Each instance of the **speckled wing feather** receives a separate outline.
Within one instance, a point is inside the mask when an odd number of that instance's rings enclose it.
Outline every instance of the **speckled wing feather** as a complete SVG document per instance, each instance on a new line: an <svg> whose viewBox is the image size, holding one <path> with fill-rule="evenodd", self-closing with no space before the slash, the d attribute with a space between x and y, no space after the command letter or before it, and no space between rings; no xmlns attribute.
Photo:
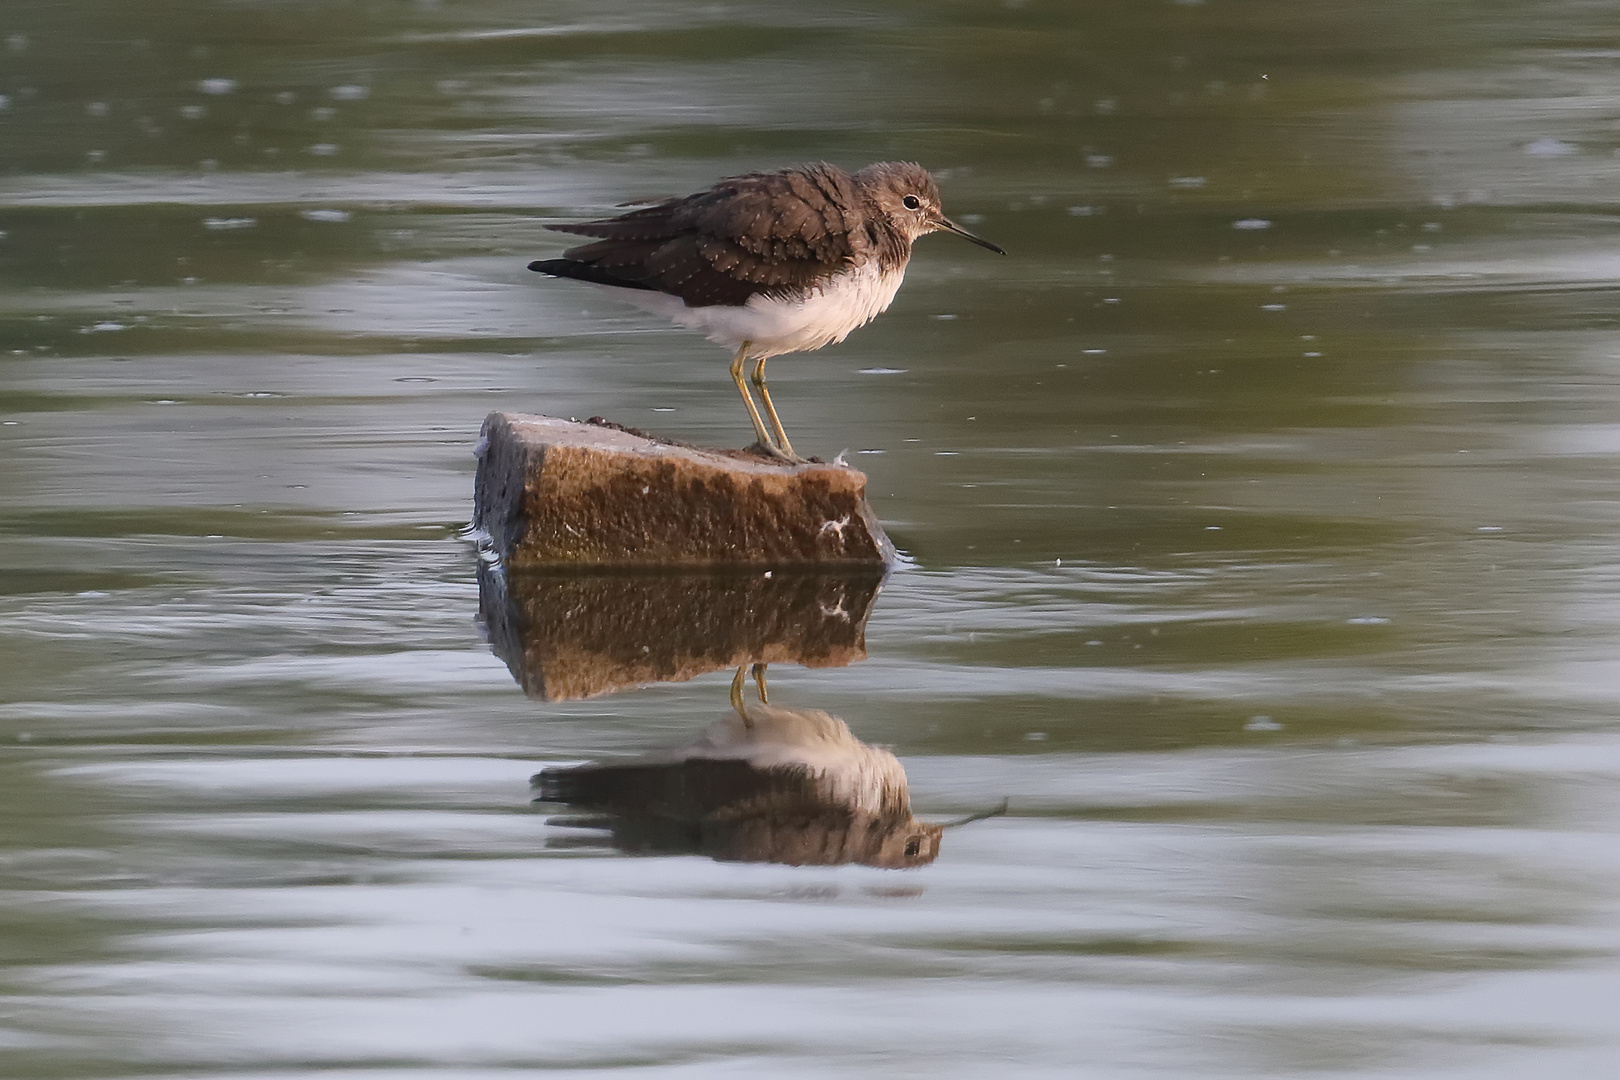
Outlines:
<svg viewBox="0 0 1620 1080"><path fill-rule="evenodd" d="M547 274L636 289L654 290L680 297L688 306L739 306L757 294L785 297L800 295L874 249L877 237L869 235L860 192L850 175L833 165L813 164L771 173L748 174L724 179L705 192L644 207L612 219L553 226L557 230L600 239L568 250L562 258L537 261L530 268Z"/></svg>
<svg viewBox="0 0 1620 1080"><path fill-rule="evenodd" d="M852 862L895 867L922 865L936 858L941 827L916 821L904 789L876 812L851 805L836 796L825 781L804 765L758 768L743 760L696 759L659 764L593 764L544 770L533 779L539 801L570 803L570 809L601 812L601 818L571 817L553 821L611 828L615 844L632 851L693 852L724 860L780 862L795 865L837 865Z"/></svg>

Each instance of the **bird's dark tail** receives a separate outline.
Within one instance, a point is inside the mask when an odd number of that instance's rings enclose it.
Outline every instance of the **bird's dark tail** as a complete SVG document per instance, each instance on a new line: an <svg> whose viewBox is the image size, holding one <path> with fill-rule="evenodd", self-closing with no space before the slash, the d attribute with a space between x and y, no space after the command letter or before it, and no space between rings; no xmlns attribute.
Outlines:
<svg viewBox="0 0 1620 1080"><path fill-rule="evenodd" d="M617 287L656 291L653 286L618 275L593 263L564 258L531 261L527 269L555 277L568 278Z"/></svg>

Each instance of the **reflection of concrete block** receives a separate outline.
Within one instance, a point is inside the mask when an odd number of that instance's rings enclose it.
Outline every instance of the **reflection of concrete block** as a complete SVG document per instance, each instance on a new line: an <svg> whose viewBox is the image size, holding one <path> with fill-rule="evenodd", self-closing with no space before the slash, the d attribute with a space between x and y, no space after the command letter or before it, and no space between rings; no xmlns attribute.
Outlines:
<svg viewBox="0 0 1620 1080"><path fill-rule="evenodd" d="M892 560L894 551L864 499L866 477L856 470L825 464L787 465L744 451L708 450L660 442L629 430L539 416L493 413L484 422L476 484L474 524L487 532L495 553L507 567L646 567L675 569L732 566L882 569Z"/></svg>
<svg viewBox="0 0 1620 1080"><path fill-rule="evenodd" d="M743 664L793 662L812 667L842 666L865 659L864 626L882 581L881 573L857 572L837 575L799 572L571 573L480 570L480 613L495 654L505 661L526 694L545 700L577 699L658 682L683 681L711 671L733 669Z"/></svg>

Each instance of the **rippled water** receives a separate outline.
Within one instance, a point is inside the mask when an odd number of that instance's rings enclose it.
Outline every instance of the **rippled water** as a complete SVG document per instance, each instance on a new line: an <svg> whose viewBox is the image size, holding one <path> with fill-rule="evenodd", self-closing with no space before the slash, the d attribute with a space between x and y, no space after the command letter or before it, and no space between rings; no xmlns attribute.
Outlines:
<svg viewBox="0 0 1620 1080"><path fill-rule="evenodd" d="M1610 8L1573 2L944 4L324 4L72 1L0 8L0 1062L16 1076L466 1076L563 1071L680 1076L1604 1076L1620 1057L1620 796L1620 322L1619 92ZM716 347L523 267L565 245L543 226L636 198L689 191L725 173L821 157L851 166L897 156L937 169L951 214L1014 253L1004 260L944 236L923 241L895 308L841 346L772 364L775 396L799 449L857 463L907 564L890 577L865 626L865 659L844 668L771 667L772 702L827 711L904 763L913 811L934 822L1010 800L1010 813L947 832L933 864L905 872L628 854L528 800L531 772L685 743L727 710L727 673L568 703L528 699L480 628L476 553L466 539L478 423L494 408L609 418L697 442L739 445L750 433Z"/></svg>

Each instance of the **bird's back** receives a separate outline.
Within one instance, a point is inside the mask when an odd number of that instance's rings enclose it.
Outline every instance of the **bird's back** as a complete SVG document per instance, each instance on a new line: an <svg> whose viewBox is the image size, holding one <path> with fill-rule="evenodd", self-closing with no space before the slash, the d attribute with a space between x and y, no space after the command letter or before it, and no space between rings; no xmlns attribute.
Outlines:
<svg viewBox="0 0 1620 1080"><path fill-rule="evenodd" d="M559 231L597 238L595 242L571 248L561 258L534 262L530 268L547 274L679 297L688 307L742 306L755 296L792 301L802 299L838 274L874 261L882 270L902 269L910 253L910 240L890 225L853 176L834 165L822 163L725 178L703 192L642 207L614 218L552 226Z"/></svg>

